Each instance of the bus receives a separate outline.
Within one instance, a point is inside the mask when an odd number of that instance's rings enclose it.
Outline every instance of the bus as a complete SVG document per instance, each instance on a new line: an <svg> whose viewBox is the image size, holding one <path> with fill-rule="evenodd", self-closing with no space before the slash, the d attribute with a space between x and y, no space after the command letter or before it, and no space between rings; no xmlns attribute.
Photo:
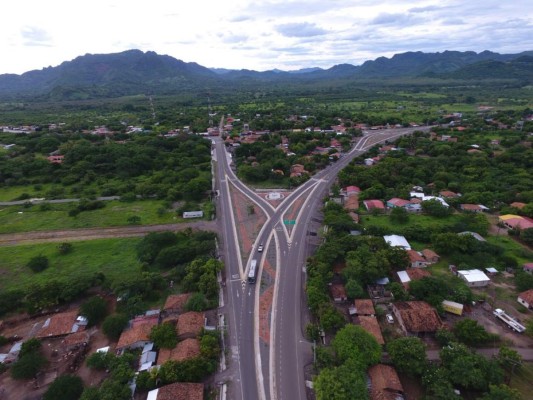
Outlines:
<svg viewBox="0 0 533 400"><path fill-rule="evenodd" d="M248 276L248 283L251 284L255 283L256 281L257 260L255 259L254 258L251 262L249 271Z"/></svg>

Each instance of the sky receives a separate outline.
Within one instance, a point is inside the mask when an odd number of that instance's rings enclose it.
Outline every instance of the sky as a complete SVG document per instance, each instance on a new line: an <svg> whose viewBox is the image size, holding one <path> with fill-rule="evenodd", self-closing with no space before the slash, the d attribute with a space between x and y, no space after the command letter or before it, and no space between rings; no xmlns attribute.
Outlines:
<svg viewBox="0 0 533 400"><path fill-rule="evenodd" d="M11 73L20 74L27 71L55 66L85 54L104 54L136 49L169 55L186 62L194 62L209 68L250 69L261 71L273 69L291 70L314 67L326 68L343 63L359 65L365 61L409 51L440 52L447 50L510 53L533 50L533 7L530 0L228 0L20 0L0 2L0 74Z"/></svg>

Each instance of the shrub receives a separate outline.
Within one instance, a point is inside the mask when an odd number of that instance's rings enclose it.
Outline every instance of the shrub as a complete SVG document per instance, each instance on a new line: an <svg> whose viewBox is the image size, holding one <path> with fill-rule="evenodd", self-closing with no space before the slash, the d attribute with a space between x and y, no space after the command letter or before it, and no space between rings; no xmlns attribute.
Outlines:
<svg viewBox="0 0 533 400"><path fill-rule="evenodd" d="M39 255L34 257L27 263L27 267L31 269L32 271L36 273L41 272L48 268L49 264L48 258L47 257L42 255Z"/></svg>

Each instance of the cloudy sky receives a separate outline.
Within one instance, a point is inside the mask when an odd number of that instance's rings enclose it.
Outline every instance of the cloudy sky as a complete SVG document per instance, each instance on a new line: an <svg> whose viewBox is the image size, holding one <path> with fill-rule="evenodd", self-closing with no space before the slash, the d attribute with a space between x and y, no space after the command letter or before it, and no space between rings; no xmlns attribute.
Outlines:
<svg viewBox="0 0 533 400"><path fill-rule="evenodd" d="M328 68L336 64L347 63L358 65L367 60L409 51L433 52L446 50L477 51L489 50L502 53L515 53L533 49L533 8L530 0L232 0L21 0L0 2L0 51L0 73L20 73L59 64L84 54L111 53L132 49L149 50L208 67L263 70L276 68L288 70L310 67Z"/></svg>

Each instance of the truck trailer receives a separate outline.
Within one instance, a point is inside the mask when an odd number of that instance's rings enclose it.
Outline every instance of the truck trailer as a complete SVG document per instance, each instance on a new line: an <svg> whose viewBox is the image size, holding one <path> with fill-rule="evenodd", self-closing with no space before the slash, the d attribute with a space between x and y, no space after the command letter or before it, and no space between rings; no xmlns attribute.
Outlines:
<svg viewBox="0 0 533 400"><path fill-rule="evenodd" d="M519 333L522 333L527 329L515 319L507 314L506 314L504 310L498 308L493 311L493 313L496 317L497 318L504 322L508 327L515 331Z"/></svg>

